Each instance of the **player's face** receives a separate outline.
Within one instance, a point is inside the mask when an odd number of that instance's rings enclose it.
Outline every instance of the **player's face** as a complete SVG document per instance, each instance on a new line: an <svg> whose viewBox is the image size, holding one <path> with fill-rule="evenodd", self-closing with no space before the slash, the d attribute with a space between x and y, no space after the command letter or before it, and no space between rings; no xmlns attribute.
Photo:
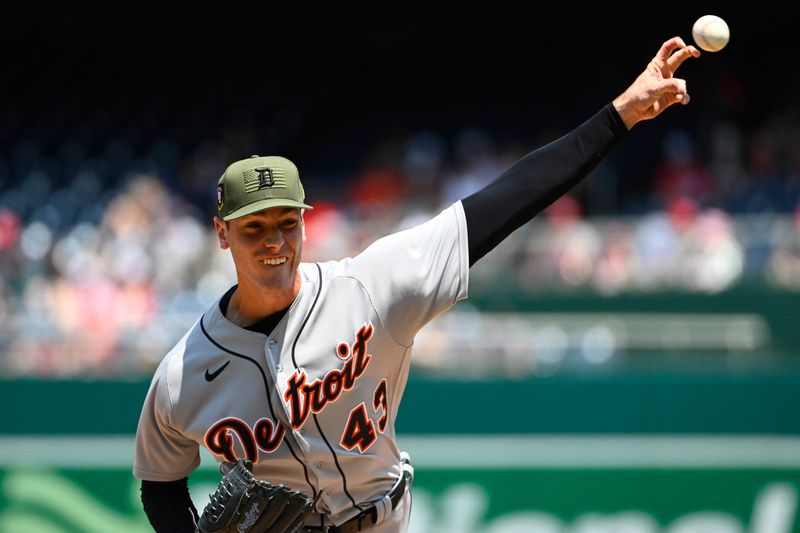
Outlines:
<svg viewBox="0 0 800 533"><path fill-rule="evenodd" d="M294 287L295 278L301 255L303 235L303 221L299 208L272 208L230 221L228 225L216 218L215 224L222 249L230 248L241 288L252 285L265 289L290 290Z"/></svg>

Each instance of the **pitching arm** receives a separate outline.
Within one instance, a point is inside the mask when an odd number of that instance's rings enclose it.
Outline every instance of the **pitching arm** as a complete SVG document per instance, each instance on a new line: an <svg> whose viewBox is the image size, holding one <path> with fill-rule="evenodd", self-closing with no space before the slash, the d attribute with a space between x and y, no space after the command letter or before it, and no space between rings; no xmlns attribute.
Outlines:
<svg viewBox="0 0 800 533"><path fill-rule="evenodd" d="M689 46L676 35L663 43L659 50L643 71L626 90L591 118L566 135L532 152L517 162L494 182L478 192L462 200L467 224L470 267L492 249L513 231L528 221L585 178L610 151L627 137L629 130L641 121L652 119L676 103L688 104L689 98L685 80L675 77L675 73L682 63L691 57L699 57L700 53L695 47Z"/></svg>
<svg viewBox="0 0 800 533"><path fill-rule="evenodd" d="M591 118L564 136L524 156L492 183L481 190L462 200L467 226L470 267L515 230L527 222L584 179L610 151L628 136L628 130L614 107L609 103Z"/></svg>

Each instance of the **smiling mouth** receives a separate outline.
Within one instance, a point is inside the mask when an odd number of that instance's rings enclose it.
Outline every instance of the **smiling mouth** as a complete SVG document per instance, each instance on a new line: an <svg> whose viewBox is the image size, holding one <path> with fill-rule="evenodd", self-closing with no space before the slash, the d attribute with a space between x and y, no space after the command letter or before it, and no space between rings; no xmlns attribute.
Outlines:
<svg viewBox="0 0 800 533"><path fill-rule="evenodd" d="M261 262L266 265L277 266L278 266L286 262L287 262L288 258L286 257L278 257L280 258L276 258L262 259Z"/></svg>

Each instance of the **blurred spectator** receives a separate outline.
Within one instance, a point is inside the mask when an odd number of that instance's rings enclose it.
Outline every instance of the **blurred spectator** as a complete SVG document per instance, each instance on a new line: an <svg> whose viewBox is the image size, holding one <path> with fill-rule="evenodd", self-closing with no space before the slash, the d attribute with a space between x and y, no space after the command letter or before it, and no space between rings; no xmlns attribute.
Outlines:
<svg viewBox="0 0 800 533"><path fill-rule="evenodd" d="M776 142L773 131L767 128L763 128L753 134L748 145L747 154L747 161L748 183L739 193L734 204L734 209L741 212L752 213L771 212L775 211L781 199L781 190Z"/></svg>
<svg viewBox="0 0 800 533"><path fill-rule="evenodd" d="M726 289L738 281L743 269L743 251L735 235L727 214L718 209L708 209L701 214L687 236L687 241L683 256L680 259L680 264L687 268L683 282L688 289L702 292L715 293Z"/></svg>
<svg viewBox="0 0 800 533"><path fill-rule="evenodd" d="M345 215L337 204L326 200L314 202L314 209L305 212L304 217L306 241L303 246L303 255L302 260L310 262L337 259L339 253L349 257L354 253L351 249L352 245L350 231L350 225L347 221Z"/></svg>
<svg viewBox="0 0 800 533"><path fill-rule="evenodd" d="M689 198L701 205L706 205L717 200L717 187L709 168L696 157L695 145L691 136L683 131L674 130L667 133L662 142L662 159L653 176L652 180L657 206L662 208L678 198Z"/></svg>
<svg viewBox="0 0 800 533"><path fill-rule="evenodd" d="M21 225L19 218L14 212L7 209L0 209L0 252L6 252L12 249L16 244L19 237Z"/></svg>
<svg viewBox="0 0 800 533"><path fill-rule="evenodd" d="M619 221L613 221L605 232L605 238L602 244L602 250L596 261L593 279L595 288L602 294L606 295L619 293L634 285L634 274L641 269L639 262L639 252L636 247L635 237L630 227Z"/></svg>
<svg viewBox="0 0 800 533"><path fill-rule="evenodd" d="M591 278L595 262L599 254L601 244L600 239L595 227L583 220L581 205L569 194L561 197L543 213L549 227L546 231L549 240L548 247L551 257L554 283L568 287L581 287L587 284Z"/></svg>
<svg viewBox="0 0 800 533"><path fill-rule="evenodd" d="M710 164L713 174L717 177L721 195L723 199L723 204L727 209L731 209L731 200L737 197L743 189L747 187L747 175L744 163L743 150L745 146L744 134L740 126L730 121L721 121L713 125L710 137L711 147Z"/></svg>
<svg viewBox="0 0 800 533"><path fill-rule="evenodd" d="M485 131L475 128L471 128L460 131L454 140L453 153L453 162L448 172L445 173L442 189L442 204L448 204L472 194L492 181L504 170L497 159L494 143L490 137Z"/></svg>
<svg viewBox="0 0 800 533"><path fill-rule="evenodd" d="M765 275L771 283L780 288L796 291L800 291L800 204L797 204L792 219L785 224L774 224L770 237L773 247L765 269Z"/></svg>
<svg viewBox="0 0 800 533"><path fill-rule="evenodd" d="M634 278L636 285L646 290L661 290L669 288L676 283L677 271L676 267L682 245L680 232L667 214L662 212L656 212L648 215L634 228L634 238L640 259L640 268L634 272Z"/></svg>
<svg viewBox="0 0 800 533"><path fill-rule="evenodd" d="M404 172L408 177L414 189L413 194L415 198L415 204L421 198L437 198L439 194L439 189L443 174L446 169L446 144L444 139L434 131L422 131L411 136L406 143L403 159Z"/></svg>
<svg viewBox="0 0 800 533"><path fill-rule="evenodd" d="M393 169L377 167L370 167L358 173L349 180L347 197L352 208L365 211L367 216L376 216L380 213L390 210L404 200L409 192L408 180L404 174Z"/></svg>

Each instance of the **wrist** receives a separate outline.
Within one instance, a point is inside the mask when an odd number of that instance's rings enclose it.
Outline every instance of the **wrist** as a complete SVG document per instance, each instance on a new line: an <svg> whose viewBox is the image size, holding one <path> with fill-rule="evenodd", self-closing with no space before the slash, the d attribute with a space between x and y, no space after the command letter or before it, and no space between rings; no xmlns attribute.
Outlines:
<svg viewBox="0 0 800 533"><path fill-rule="evenodd" d="M617 113L627 129L631 130L634 125L638 122L638 115L627 105L623 95L619 96L612 101L612 104Z"/></svg>

